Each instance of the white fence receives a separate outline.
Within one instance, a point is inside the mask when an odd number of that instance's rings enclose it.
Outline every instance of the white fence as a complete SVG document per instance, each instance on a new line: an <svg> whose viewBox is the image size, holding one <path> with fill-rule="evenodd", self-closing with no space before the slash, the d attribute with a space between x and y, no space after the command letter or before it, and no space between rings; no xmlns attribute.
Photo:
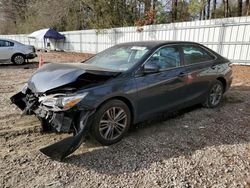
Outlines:
<svg viewBox="0 0 250 188"><path fill-rule="evenodd" d="M120 43L134 41L156 40L185 41L192 41L201 43L233 61L234 63L241 64L246 64L250 65L250 16L246 17L239 17L198 21L185 22L166 24L144 26L142 32L138 32L136 27L126 27L101 30L85 30L77 31L61 32L66 36L66 40L58 42L50 41L52 49L59 49L74 52L80 52L97 53L113 45ZM38 48L43 48L43 41L36 41L33 39L28 39L26 35L0 35L0 38L7 38L19 41L26 44L30 44L34 45Z"/></svg>

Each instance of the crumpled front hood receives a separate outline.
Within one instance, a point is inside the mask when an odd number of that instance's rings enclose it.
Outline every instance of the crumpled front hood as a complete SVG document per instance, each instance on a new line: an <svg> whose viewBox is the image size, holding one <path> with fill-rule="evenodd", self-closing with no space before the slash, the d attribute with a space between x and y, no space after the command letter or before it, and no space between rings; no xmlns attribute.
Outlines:
<svg viewBox="0 0 250 188"><path fill-rule="evenodd" d="M54 88L56 88L70 83L75 81L78 77L86 72L84 69L77 66L66 64L61 64L51 63L45 65L36 71L31 77L28 82L28 87L35 93L43 93Z"/></svg>
<svg viewBox="0 0 250 188"><path fill-rule="evenodd" d="M45 65L41 68L36 71L31 77L28 82L28 87L35 93L43 93L48 91L68 84L77 82L80 87L85 86L89 84L94 84L101 83L119 74L121 72L115 72L109 69L102 68L91 65L83 64L80 63L72 65L72 64L55 63L51 63Z"/></svg>

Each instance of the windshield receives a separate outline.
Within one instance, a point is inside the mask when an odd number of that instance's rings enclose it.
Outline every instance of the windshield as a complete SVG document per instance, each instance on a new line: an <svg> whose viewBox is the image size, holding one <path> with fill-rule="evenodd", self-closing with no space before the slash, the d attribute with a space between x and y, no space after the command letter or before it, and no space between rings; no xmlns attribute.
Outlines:
<svg viewBox="0 0 250 188"><path fill-rule="evenodd" d="M84 64L91 65L99 68L108 69L115 71L119 71L119 72L128 70L129 69L139 61L149 50L147 47L143 46L134 46L130 45L132 46L116 46L103 51L92 58L86 61Z"/></svg>

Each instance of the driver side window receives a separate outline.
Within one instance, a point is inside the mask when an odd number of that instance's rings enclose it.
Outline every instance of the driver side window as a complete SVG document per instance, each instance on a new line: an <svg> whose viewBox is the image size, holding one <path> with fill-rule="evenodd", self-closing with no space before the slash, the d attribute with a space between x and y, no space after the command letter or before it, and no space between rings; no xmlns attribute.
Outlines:
<svg viewBox="0 0 250 188"><path fill-rule="evenodd" d="M159 49L150 57L146 63L154 64L158 66L160 70L163 70L178 67L180 66L180 55L179 50L175 47L166 46Z"/></svg>

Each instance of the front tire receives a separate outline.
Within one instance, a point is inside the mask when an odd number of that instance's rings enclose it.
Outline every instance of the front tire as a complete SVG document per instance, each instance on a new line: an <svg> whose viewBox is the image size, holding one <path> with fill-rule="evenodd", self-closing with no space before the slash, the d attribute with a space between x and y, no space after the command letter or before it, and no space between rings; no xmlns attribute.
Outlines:
<svg viewBox="0 0 250 188"><path fill-rule="evenodd" d="M15 54L12 58L12 62L17 65L21 65L25 63L25 59L24 55L20 54Z"/></svg>
<svg viewBox="0 0 250 188"><path fill-rule="evenodd" d="M110 100L102 105L97 111L93 122L91 126L91 135L100 143L104 145L110 145L115 143L121 140L124 136L128 130L130 125L131 120L131 116L130 111L127 105L123 102L119 100Z"/></svg>
<svg viewBox="0 0 250 188"><path fill-rule="evenodd" d="M203 107L204 106L208 108L214 108L218 106L221 102L224 90L223 85L219 80L216 80L211 86L208 92L206 97L206 101L203 103Z"/></svg>

